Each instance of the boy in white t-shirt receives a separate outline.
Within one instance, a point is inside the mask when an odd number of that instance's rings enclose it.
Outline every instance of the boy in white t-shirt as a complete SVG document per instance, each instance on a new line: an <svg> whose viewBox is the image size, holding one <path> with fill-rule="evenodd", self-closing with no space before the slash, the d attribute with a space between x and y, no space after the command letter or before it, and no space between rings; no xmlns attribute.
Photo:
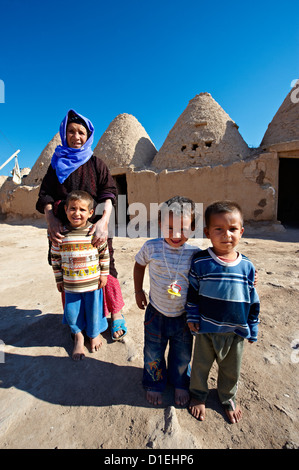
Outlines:
<svg viewBox="0 0 299 470"><path fill-rule="evenodd" d="M189 402L189 377L187 373L192 351L192 336L186 323L185 305L188 288L188 275L192 256L200 249L186 243L195 224L195 205L193 201L184 197L176 196L163 203L159 213L159 223L163 237L147 241L142 247L135 257L134 280L136 303L140 309L146 309L145 315L144 360L143 383L149 403L156 405L162 404L162 395L168 378L175 388L175 404L183 406ZM147 265L149 266L150 288L148 306L143 287L144 272ZM165 350L169 343L169 349L166 369Z"/></svg>

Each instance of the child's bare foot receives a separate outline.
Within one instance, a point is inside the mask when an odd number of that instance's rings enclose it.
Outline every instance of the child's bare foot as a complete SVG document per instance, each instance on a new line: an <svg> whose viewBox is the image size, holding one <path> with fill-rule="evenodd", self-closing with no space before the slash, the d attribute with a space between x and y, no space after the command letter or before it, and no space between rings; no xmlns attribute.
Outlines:
<svg viewBox="0 0 299 470"><path fill-rule="evenodd" d="M75 361L83 360L85 356L84 351L84 337L82 333L81 332L74 335L74 346L72 354L72 359Z"/></svg>
<svg viewBox="0 0 299 470"><path fill-rule="evenodd" d="M188 390L176 388L175 391L175 401L176 405L183 406L184 406L188 403L190 398Z"/></svg>
<svg viewBox="0 0 299 470"><path fill-rule="evenodd" d="M205 418L205 403L198 401L200 400L192 399L189 406L190 413L197 419L201 420L202 422Z"/></svg>
<svg viewBox="0 0 299 470"><path fill-rule="evenodd" d="M99 334L98 336L94 338L90 338L90 345L91 351L92 353L97 351L101 348L102 344L101 338Z"/></svg>
<svg viewBox="0 0 299 470"><path fill-rule="evenodd" d="M119 312L115 314L111 314L112 328L112 335L114 340L117 340L126 335L126 328L124 331L121 326L126 327L126 324L123 316L121 312Z"/></svg>
<svg viewBox="0 0 299 470"><path fill-rule="evenodd" d="M226 409L225 411L229 420L232 424L236 423L240 421L242 417L242 412L238 405L237 404L235 410L230 410Z"/></svg>
<svg viewBox="0 0 299 470"><path fill-rule="evenodd" d="M162 393L160 392L151 391L147 391L146 394L146 398L149 403L155 405L161 405L162 403Z"/></svg>

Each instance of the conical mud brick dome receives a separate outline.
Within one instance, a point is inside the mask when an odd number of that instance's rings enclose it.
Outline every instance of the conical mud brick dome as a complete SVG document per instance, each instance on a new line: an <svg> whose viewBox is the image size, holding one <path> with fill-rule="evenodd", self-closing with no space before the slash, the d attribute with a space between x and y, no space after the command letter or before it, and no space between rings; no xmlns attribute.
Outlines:
<svg viewBox="0 0 299 470"><path fill-rule="evenodd" d="M244 159L250 154L250 150L238 131L238 127L228 115L212 97L209 93L201 93L192 99L169 133L163 145L153 161L152 166L160 170L165 169L180 169L193 167L212 166L223 164L227 164Z"/></svg>
<svg viewBox="0 0 299 470"><path fill-rule="evenodd" d="M129 114L119 114L111 123L100 139L93 153L105 162L110 170L118 168L126 168L130 166L136 168L144 168L150 166L153 159L157 151L154 145L143 127L135 117Z"/></svg>
<svg viewBox="0 0 299 470"><path fill-rule="evenodd" d="M289 93L275 115L268 127L261 144L262 147L267 147L270 145L277 143L281 143L295 140L299 140L299 81L297 81L293 89Z"/></svg>
<svg viewBox="0 0 299 470"><path fill-rule="evenodd" d="M51 162L52 157L56 147L61 144L61 140L58 132L47 145L42 152L32 168L29 174L26 178L26 185L39 185L42 181L42 180L46 173Z"/></svg>

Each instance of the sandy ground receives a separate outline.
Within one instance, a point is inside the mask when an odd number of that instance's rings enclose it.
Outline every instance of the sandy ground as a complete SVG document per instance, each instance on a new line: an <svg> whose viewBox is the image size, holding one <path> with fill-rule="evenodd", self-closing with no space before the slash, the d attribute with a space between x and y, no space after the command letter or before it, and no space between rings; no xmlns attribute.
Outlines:
<svg viewBox="0 0 299 470"><path fill-rule="evenodd" d="M119 279L126 305L125 312L129 332L123 342L112 342L108 329L103 335L103 346L99 352L92 354L87 351L85 360L77 363L70 358L72 344L68 327L61 324L62 312L59 294L56 290L53 274L47 263L47 242L44 222L5 221L0 224L1 266L0 273L0 398L0 449L75 449L266 449L299 448L298 397L299 337L298 313L299 297L299 230L280 231L254 230L242 239L239 249L254 262L259 271L258 291L261 299L261 322L258 343L250 345L246 341L238 398L243 411L243 419L236 425L229 424L218 401L216 389L217 370L214 366L210 375L210 391L205 422L199 422L189 414L188 410L174 405L173 389L169 387L164 396L163 406L154 409L146 402L141 382L143 361L143 312L137 308L134 301L132 272L135 254L146 239L115 238L114 243ZM209 241L198 239L191 242L205 248Z"/></svg>

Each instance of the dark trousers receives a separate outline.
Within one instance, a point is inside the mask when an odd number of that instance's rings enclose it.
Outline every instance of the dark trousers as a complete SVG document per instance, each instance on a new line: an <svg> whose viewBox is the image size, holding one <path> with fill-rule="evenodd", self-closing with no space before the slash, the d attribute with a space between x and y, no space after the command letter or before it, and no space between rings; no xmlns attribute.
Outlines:
<svg viewBox="0 0 299 470"><path fill-rule="evenodd" d="M189 380L188 370L191 359L192 349L192 336L188 327L185 314L178 317L167 317L154 308L150 303L145 311L144 332L144 360L143 385L146 390L158 391L162 392L165 388L168 379L175 388L184 389L189 389ZM166 365L165 353L167 345L169 345L168 356Z"/></svg>

